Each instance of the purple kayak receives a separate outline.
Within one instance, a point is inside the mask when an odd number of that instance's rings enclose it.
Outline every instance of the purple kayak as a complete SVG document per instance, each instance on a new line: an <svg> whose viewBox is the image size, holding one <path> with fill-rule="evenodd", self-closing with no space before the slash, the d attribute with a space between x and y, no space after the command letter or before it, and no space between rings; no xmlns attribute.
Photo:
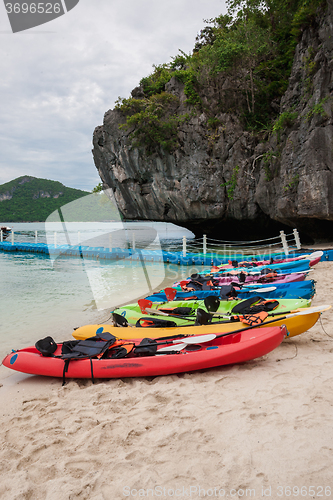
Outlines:
<svg viewBox="0 0 333 500"><path fill-rule="evenodd" d="M253 274L255 275L249 275L249 274L245 276L245 282L240 280L238 274L220 277L215 276L214 281L218 280L219 285L228 284L232 282L237 283L277 283L275 284L283 283L287 283L303 281L307 277L307 272L302 272L298 273L294 273L282 275L278 275L274 276L273 273L265 275Z"/></svg>

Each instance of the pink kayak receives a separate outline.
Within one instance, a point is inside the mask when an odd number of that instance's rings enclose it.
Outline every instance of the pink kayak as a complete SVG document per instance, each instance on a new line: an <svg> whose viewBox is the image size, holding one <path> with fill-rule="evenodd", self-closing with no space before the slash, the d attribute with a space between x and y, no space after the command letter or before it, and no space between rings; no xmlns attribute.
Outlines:
<svg viewBox="0 0 333 500"><path fill-rule="evenodd" d="M302 272L298 273L294 273L282 275L277 275L275 276L270 274L268 275L246 275L245 281L240 281L239 274L236 274L228 276L214 277L214 281L218 281L220 285L224 285L232 283L230 282L239 283L274 283L276 284L298 282L305 280L308 272Z"/></svg>
<svg viewBox="0 0 333 500"><path fill-rule="evenodd" d="M284 264L288 262L297 262L301 260L307 260L309 262L309 266L312 267L316 265L321 260L321 256L323 252L318 252L318 254L314 259L307 258L301 257L303 258L295 257L295 258L275 260L272 262L269 260L254 260L256 266L268 266L272 264ZM229 264L224 265L220 267L213 267L211 271L216 272L221 271L225 269L235 269L234 262L238 262L229 260ZM236 269L244 267L248 268L252 261L242 261L238 263L238 267Z"/></svg>

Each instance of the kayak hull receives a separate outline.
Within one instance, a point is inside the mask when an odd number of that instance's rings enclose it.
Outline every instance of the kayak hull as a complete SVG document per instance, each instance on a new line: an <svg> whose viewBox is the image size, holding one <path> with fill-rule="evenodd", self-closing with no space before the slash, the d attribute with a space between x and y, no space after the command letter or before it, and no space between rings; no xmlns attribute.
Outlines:
<svg viewBox="0 0 333 500"><path fill-rule="evenodd" d="M109 379L116 378L153 376L168 375L216 367L225 365L245 362L266 355L280 345L286 334L286 328L277 326L263 329L253 329L223 337L201 344L200 350L196 351L186 350L173 354L139 357L131 357L119 359L92 359L94 378ZM4 358L3 365L17 371L29 374L57 377L63 377L64 361L57 358L42 356L33 346L11 353ZM73 360L69 364L65 378L92 378L90 359L83 360ZM55 355L60 354L61 345L59 344Z"/></svg>
<svg viewBox="0 0 333 500"><path fill-rule="evenodd" d="M289 263L289 264L293 265L294 261L295 262L303 261L301 262L307 261L310 267L312 267L318 263L321 259L322 255L312 258L308 255L309 256L301 256L290 258L281 259L277 259L272 262L269 260L257 260L251 261L247 260L239 262L239 267L246 267L253 262L257 266L269 266L273 264L276 265ZM233 264L225 264L223 265L217 267L223 269L234 268Z"/></svg>
<svg viewBox="0 0 333 500"><path fill-rule="evenodd" d="M286 273L299 272L309 270L310 259L296 260L298 261L277 263L268 264L268 266L262 265L257 266L253 267L254 266L249 265L249 267L225 267L221 268L217 274L222 273L220 274L227 273L233 270L238 272L242 270L246 272L251 272L255 271L259 273L268 267L273 270L280 274ZM201 274L205 274L208 272L205 270L199 273Z"/></svg>
<svg viewBox="0 0 333 500"><path fill-rule="evenodd" d="M304 281L308 274L308 272L296 272L288 274L279 275L271 277L267 277L264 275L256 274L248 274L245 278L245 282L241 282L239 279L239 275L240 271L238 271L237 274L232 274L225 276L214 276L214 280L218 280L220 285L227 285L233 282L241 285L246 284L265 284L263 285L272 284L274 285L279 284L291 283ZM173 287L181 289L178 281ZM188 279L183 281L190 281L190 277Z"/></svg>
<svg viewBox="0 0 333 500"><path fill-rule="evenodd" d="M240 322L229 322L231 323L214 324L197 326L158 328L149 327L144 329L135 327L121 328L106 324L87 325L77 328L72 334L74 338L80 340L95 336L96 334L106 331L117 337L125 339L130 339L134 337L140 337L159 338L171 335L177 336L186 334L191 335L200 335L213 333L215 334L231 332L242 328L246 328L246 325ZM291 317L279 320L274 317L277 321L273 325L280 326L285 325L289 333L288 338L301 334L308 330L316 324L320 316L320 312L315 312L309 314ZM274 318L268 317L259 328L264 328L266 323Z"/></svg>
<svg viewBox="0 0 333 500"><path fill-rule="evenodd" d="M150 317L166 320L170 320L179 325L188 325L189 321L187 319L171 316L144 314L137 303L133 303L116 309L112 311L124 317L130 324L135 325L138 320ZM191 307L194 311L199 308L206 310L204 303L204 301L196 300L186 300L184 301L171 301L167 303L154 303L152 307L156 311L160 308L164 311L170 308L185 307ZM310 300L302 299L280 299L278 307L274 311L274 313L282 313L300 308L308 307L312 304ZM241 300L230 300L228 301L221 301L219 307L216 312L222 315L233 315L232 308L241 303ZM190 322L195 323L195 311L192 318L190 318ZM220 321L217 317L214 321Z"/></svg>
<svg viewBox="0 0 333 500"><path fill-rule="evenodd" d="M296 299L300 298L307 299L311 299L315 293L315 287L314 280L308 280L304 281L278 284L260 285L252 285L239 290L235 288L239 298L242 300L249 298L255 295L259 295L266 299L270 299L274 298L279 299ZM206 297L213 295L216 296L220 296L220 290L197 290L193 292L184 292L179 288L173 287L177 293L173 300L184 300L195 296L197 299L202 300ZM154 302L164 302L168 301L165 291L161 291L147 297L145 298ZM269 292L264 292L260 289L264 290L271 286L276 289Z"/></svg>

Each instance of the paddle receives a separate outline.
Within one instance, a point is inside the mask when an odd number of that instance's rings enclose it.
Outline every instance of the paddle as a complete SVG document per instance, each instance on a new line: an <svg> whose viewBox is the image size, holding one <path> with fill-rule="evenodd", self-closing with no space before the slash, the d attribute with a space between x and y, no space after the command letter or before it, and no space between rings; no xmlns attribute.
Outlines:
<svg viewBox="0 0 333 500"><path fill-rule="evenodd" d="M126 318L116 313L112 313L112 315L113 325L116 327L134 327L134 325L129 324Z"/></svg>
<svg viewBox="0 0 333 500"><path fill-rule="evenodd" d="M305 255L300 257L300 259L303 259L314 260L320 257L322 257L323 253L323 251L315 251L310 254Z"/></svg>
<svg viewBox="0 0 333 500"><path fill-rule="evenodd" d="M145 309L148 314L153 314L157 315L166 316L183 319L188 321L192 321L195 319L192 315L192 317L188 316L175 315L168 313L163 312L157 309L145 308L147 309Z"/></svg>
<svg viewBox="0 0 333 500"><path fill-rule="evenodd" d="M216 309L216 299L219 299L215 296L208 296L204 301L205 306L209 312L209 313L199 308L197 311L197 315L196 320L202 324L208 324L213 316L218 316L216 317L230 320L232 315L224 315L215 311L218 307ZM271 313L267 315L272 317L295 313L299 312L303 312L304 309L308 311L308 315L309 314L316 311L316 307L310 307L306 308L300 308L293 310L281 312ZM152 314L165 316L176 317L188 321L192 321L195 319L193 317L179 316L173 315L169 313L165 313L161 311L155 309L151 309L147 308L146 310L148 314ZM332 306L317 306L320 307L324 307L323 311L328 309ZM199 309L201 311L198 319L198 313Z"/></svg>
<svg viewBox="0 0 333 500"><path fill-rule="evenodd" d="M188 337L182 340L183 343L192 344L200 343L203 342L207 342L216 338L216 334L205 334L203 335L196 335ZM180 339L176 339L173 341L176 345L179 341L180 343Z"/></svg>
<svg viewBox="0 0 333 500"><path fill-rule="evenodd" d="M277 289L275 286L270 286L272 287L264 287L256 289L244 290L239 290L241 291L236 290L237 293L253 293L251 292L258 293L265 293L269 292L274 291Z"/></svg>
<svg viewBox="0 0 333 500"><path fill-rule="evenodd" d="M273 317L278 316L295 313L301 312L305 310L305 311L309 311L308 314L314 313L317 312L323 312L331 308L333 306L329 305L326 305L322 306L317 306L302 308L298 308L294 310L279 312L272 313L268 313L268 316L272 316ZM231 315L222 315L218 313L210 313L214 316L215 316L223 318L229 318L230 320ZM325 308L319 311L317 311L317 307L320 307Z"/></svg>
<svg viewBox="0 0 333 500"><path fill-rule="evenodd" d="M205 298L204 299L204 304L208 312L216 312L219 307L220 303L219 297L212 295Z"/></svg>
<svg viewBox="0 0 333 500"><path fill-rule="evenodd" d="M155 309L146 309L149 314L152 314L165 316L183 319L184 320L194 322L192 321L196 321L204 325L210 324L210 320L211 320L213 315L212 313L208 313L200 308L197 309L197 314L196 318L192 317L181 316L177 315L173 315L169 313L165 313L157 310ZM218 317L224 317L228 319L229 320L225 323L230 323L230 316L222 316L218 315Z"/></svg>
<svg viewBox="0 0 333 500"><path fill-rule="evenodd" d="M146 308L146 313L151 314L173 317L183 319L189 321L193 321L194 319L198 320L198 312L199 310L199 318L200 322L203 321L205 322L201 324L208 324L213 315L219 318L225 318L230 320L231 316L229 315L224 315L220 313L216 312L220 304L218 297L214 296L209 296L204 299L204 304L208 312L207 312L200 308L197 309L197 318L187 316L175 315L171 313L166 313L159 310L155 309ZM295 311L289 311L284 314L290 313Z"/></svg>
<svg viewBox="0 0 333 500"><path fill-rule="evenodd" d="M242 283L231 282L230 285L237 288L239 288L242 290L236 290L237 293L254 292L259 293L260 291L267 292L274 291L278 288L275 286L269 286L265 283Z"/></svg>
<svg viewBox="0 0 333 500"><path fill-rule="evenodd" d="M320 306L309 308L304 308L304 310L293 314L289 314L280 318L277 318L270 321L264 323L264 326L271 324L275 322L279 321L293 317L310 314L317 312L322 312L331 308L331 305L323 305L325 306ZM213 338L220 338L228 335L240 333L247 330L251 329L258 328L258 325L252 325L254 326L249 326L236 330L217 335ZM202 335L199 343L205 342L204 335ZM208 334L210 339L205 341L211 341L214 334ZM312 309L311 313L306 309ZM179 340L174 342L177 343L181 341Z"/></svg>
<svg viewBox="0 0 333 500"><path fill-rule="evenodd" d="M139 299L138 302L138 304L142 313L145 314L147 314L146 310L152 306L153 302L149 300L145 299Z"/></svg>
<svg viewBox="0 0 333 500"><path fill-rule="evenodd" d="M173 288L169 287L168 287L164 289L164 291L166 295L168 301L173 301L177 294L177 290Z"/></svg>
<svg viewBox="0 0 333 500"><path fill-rule="evenodd" d="M180 339L176 339L167 341L161 342L156 342L157 338L152 341L152 339L144 339L150 342L144 344L135 346L135 350L140 349L144 349L148 347L157 347L162 345L166 345L169 347L163 348L163 351L170 351L175 350L178 344L182 344L182 349L188 345L201 343L208 342L216 338L216 334L206 334L202 335L195 335ZM171 347L170 344L172 341L173 345ZM157 351L160 352L161 350Z"/></svg>
<svg viewBox="0 0 333 500"><path fill-rule="evenodd" d="M240 329L228 332L223 333L218 335L214 334L194 335L186 338L170 340L166 342L151 342L140 346L136 346L135 349L145 348L156 345L156 347L163 345L169 346L161 349L156 353L161 352L162 355L164 351L165 352L170 354L174 351L179 351L185 348L187 345L200 344L214 340L215 338L219 338L230 335L241 333L251 329L258 328L258 325L251 326L247 326ZM276 322L293 317L310 314L317 312L323 312L331 308L331 305L324 305L303 309L302 311L280 317L267 322L263 326L265 327ZM175 345L170 346L171 340ZM180 344L178 350L177 348L177 344Z"/></svg>
<svg viewBox="0 0 333 500"><path fill-rule="evenodd" d="M170 346L164 347L158 350L155 354L166 353L170 351L172 352L175 351L179 351L185 348L189 344L185 343L181 343L176 345L174 344Z"/></svg>

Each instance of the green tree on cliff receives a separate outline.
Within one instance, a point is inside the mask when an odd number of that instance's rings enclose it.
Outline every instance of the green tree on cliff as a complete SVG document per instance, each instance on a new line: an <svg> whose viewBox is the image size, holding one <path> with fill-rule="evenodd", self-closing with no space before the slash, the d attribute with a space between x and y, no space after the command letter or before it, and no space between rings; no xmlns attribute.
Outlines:
<svg viewBox="0 0 333 500"><path fill-rule="evenodd" d="M277 117L278 104L287 87L296 45L303 30L310 24L315 22L315 15L319 6L326 5L326 0L227 0L227 14L207 21L208 25L203 28L197 36L193 53L188 55L182 52L173 58L169 64L155 66L152 74L142 79L140 83L145 98L137 100L133 98L121 100L117 105L118 109L123 112L127 120L125 127L135 129L131 135L137 146L146 146L152 153L157 146L170 151L177 146L177 130L186 119L192 115L204 112L212 120L218 112L234 112L251 130L260 130L272 126ZM208 87L217 88L221 83L221 78L231 78L230 88L236 94L234 107L224 109L221 100L218 110L213 108L206 98ZM166 85L173 78L183 83L188 111L179 116L173 99L168 103ZM163 109L156 110L156 95L163 96Z"/></svg>

